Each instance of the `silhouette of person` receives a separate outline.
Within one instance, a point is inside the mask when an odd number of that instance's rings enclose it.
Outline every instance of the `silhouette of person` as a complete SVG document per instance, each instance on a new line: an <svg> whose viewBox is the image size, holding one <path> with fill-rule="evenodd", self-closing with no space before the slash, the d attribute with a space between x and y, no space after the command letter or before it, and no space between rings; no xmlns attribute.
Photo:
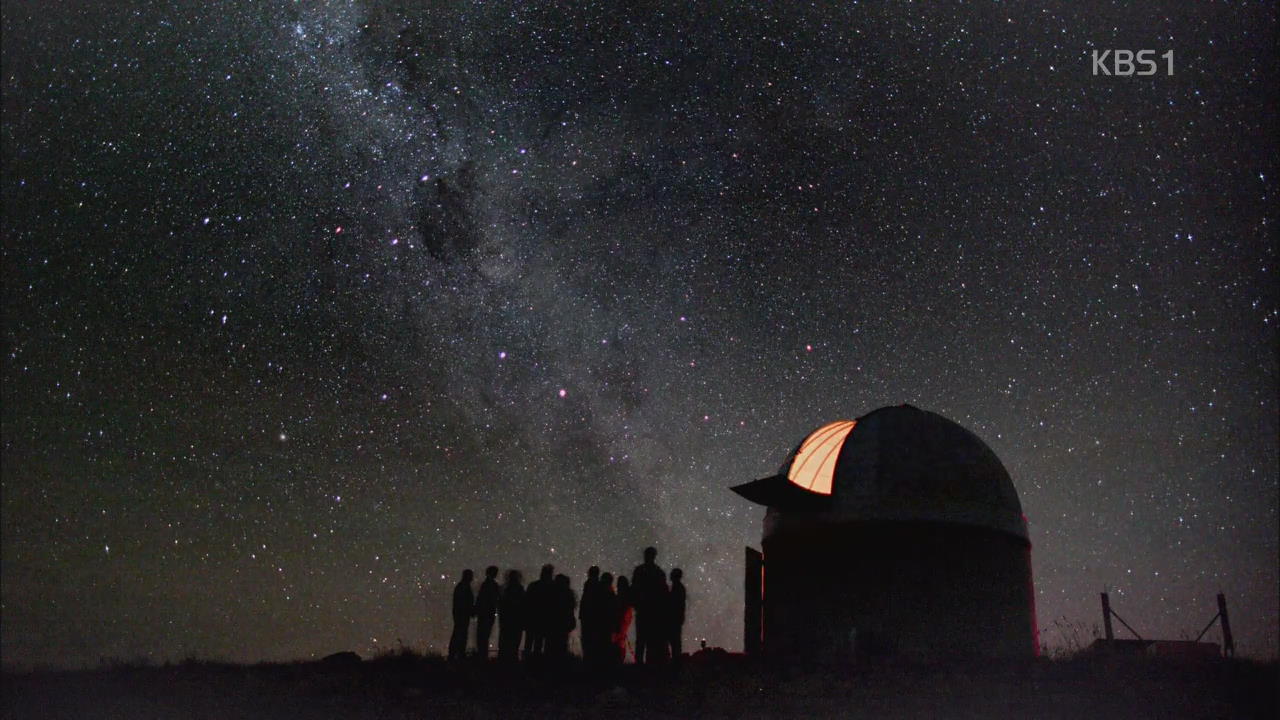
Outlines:
<svg viewBox="0 0 1280 720"><path fill-rule="evenodd" d="M617 594L616 613L613 620L613 631L611 640L614 646L614 655L619 663L625 662L628 648L628 637L634 616L633 595L628 578L624 575L617 578Z"/></svg>
<svg viewBox="0 0 1280 720"><path fill-rule="evenodd" d="M466 649L470 619L475 614L475 599L471 586L474 575L473 570L465 569L462 574L461 581L454 587L452 602L452 613L454 625L448 652L448 659L452 661L464 659Z"/></svg>
<svg viewBox="0 0 1280 720"><path fill-rule="evenodd" d="M569 635L577 625L575 614L577 599L571 587L569 576L562 574L554 576L554 583L549 605L551 612L549 618L549 631L547 637L547 654L557 660L567 659L569 652Z"/></svg>
<svg viewBox="0 0 1280 720"><path fill-rule="evenodd" d="M486 660L489 655L490 638L498 609L501 591L496 579L499 571L498 566L489 566L485 572L486 576L479 588L475 603L476 627L476 653L481 660Z"/></svg>
<svg viewBox="0 0 1280 720"><path fill-rule="evenodd" d="M598 588L600 580L600 568L596 566L591 566L588 572L588 576L583 586L579 608L579 625L583 659L589 661L595 658L596 652L599 645L598 638L600 625L598 621Z"/></svg>
<svg viewBox="0 0 1280 720"><path fill-rule="evenodd" d="M596 664L607 665L615 665L619 658L613 638L617 628L617 621L619 610L619 601L614 589L614 576L606 571L600 575L595 592L595 604L593 612L597 626L592 644L591 658ZM584 623L583 637L584 651L584 661L586 658L587 637Z"/></svg>
<svg viewBox="0 0 1280 720"><path fill-rule="evenodd" d="M500 597L498 615L499 623L498 656L501 661L513 662L518 659L521 638L525 627L525 590L522 583L522 574L517 570L508 570L506 581Z"/></svg>
<svg viewBox="0 0 1280 720"><path fill-rule="evenodd" d="M670 629L670 589L665 572L659 571L660 585L656 587L654 598L653 622L649 628L651 633L646 643L646 663L662 663L668 660Z"/></svg>
<svg viewBox="0 0 1280 720"><path fill-rule="evenodd" d="M550 625L548 618L552 611L550 606L553 598L554 566L546 563L541 569L539 579L530 583L526 592L525 612L526 624L525 657L529 658L544 655L547 650L547 636Z"/></svg>
<svg viewBox="0 0 1280 720"><path fill-rule="evenodd" d="M673 568L670 574L670 590L667 596L667 610L666 614L667 638L670 649L670 656L673 661L680 661L682 654L682 636L686 607L686 590L682 582L683 573L680 568Z"/></svg>
<svg viewBox="0 0 1280 720"><path fill-rule="evenodd" d="M631 581L632 604L634 605L636 630L635 653L637 663L656 662L660 660L661 651L658 647L666 642L662 628L661 615L665 601L666 581L664 573L655 561L657 553L656 548L648 547L643 552L644 562L633 570Z"/></svg>

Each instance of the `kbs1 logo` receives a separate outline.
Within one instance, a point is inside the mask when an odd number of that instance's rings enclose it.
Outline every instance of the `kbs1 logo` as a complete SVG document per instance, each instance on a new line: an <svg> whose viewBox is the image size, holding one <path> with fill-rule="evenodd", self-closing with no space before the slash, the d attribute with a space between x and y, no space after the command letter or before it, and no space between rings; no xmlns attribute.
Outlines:
<svg viewBox="0 0 1280 720"><path fill-rule="evenodd" d="M1161 65L1154 58L1157 51L1149 49L1135 51L1122 49L1109 49L1100 51L1095 49L1092 53L1092 73L1095 77L1099 75L1114 76L1149 76L1157 74ZM1171 49L1158 56L1166 61L1167 75L1173 75L1173 50Z"/></svg>

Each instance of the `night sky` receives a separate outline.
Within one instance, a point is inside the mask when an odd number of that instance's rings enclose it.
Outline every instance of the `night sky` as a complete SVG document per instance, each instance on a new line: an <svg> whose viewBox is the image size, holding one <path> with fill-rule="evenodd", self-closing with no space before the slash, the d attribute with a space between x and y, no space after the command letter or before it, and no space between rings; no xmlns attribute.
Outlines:
<svg viewBox="0 0 1280 720"><path fill-rule="evenodd" d="M103 3L6 0L3 6L3 416L2 650L5 664L97 665L100 658L265 660L447 644L449 592L462 568L558 566L580 588L588 565L628 572L652 543L664 568L683 567L691 600L685 642L741 648L743 545L759 545L764 511L726 489L772 473L809 429L904 401L949 417L983 437L1010 470L1029 521L1042 643L1069 644L1059 624L1093 632L1104 587L1118 613L1147 637L1194 638L1226 593L1241 654L1277 654L1277 87L1274 3L779 4L530 2ZM1174 50L1174 75L1095 77L1092 49Z"/></svg>

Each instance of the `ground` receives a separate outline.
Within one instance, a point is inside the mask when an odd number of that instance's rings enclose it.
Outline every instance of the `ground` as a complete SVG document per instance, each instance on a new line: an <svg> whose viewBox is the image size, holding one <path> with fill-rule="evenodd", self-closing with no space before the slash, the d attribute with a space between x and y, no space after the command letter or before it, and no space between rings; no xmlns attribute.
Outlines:
<svg viewBox="0 0 1280 720"><path fill-rule="evenodd" d="M4 673L2 715L7 718L463 718L514 720L521 718L809 718L1085 718L1089 720L1152 718L1277 718L1277 664L1240 661L1172 663L1143 658L1080 657L1009 665L816 667L804 669L763 666L739 657L720 655L691 659L678 670L627 667L606 676L576 662L565 668L510 668L472 663L459 667L407 652L368 660L247 665L192 662L163 666L116 666L84 671Z"/></svg>

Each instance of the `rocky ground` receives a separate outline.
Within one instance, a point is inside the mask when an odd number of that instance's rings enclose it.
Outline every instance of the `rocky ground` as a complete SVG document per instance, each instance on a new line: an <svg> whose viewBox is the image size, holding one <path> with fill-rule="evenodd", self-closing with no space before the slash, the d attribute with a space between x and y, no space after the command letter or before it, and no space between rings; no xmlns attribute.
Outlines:
<svg viewBox="0 0 1280 720"><path fill-rule="evenodd" d="M576 662L563 668L505 667L472 663L459 667L406 652L373 659L246 666L196 662L164 666L119 666L86 671L13 673L3 675L3 718L495 718L718 718L1084 718L1088 720L1151 718L1277 718L1277 663L1226 661L1170 663L1150 659L1082 656L1065 660L1040 660L1022 665L890 666L794 669L759 665L740 657L720 655L689 659L678 670L626 667L606 675Z"/></svg>

